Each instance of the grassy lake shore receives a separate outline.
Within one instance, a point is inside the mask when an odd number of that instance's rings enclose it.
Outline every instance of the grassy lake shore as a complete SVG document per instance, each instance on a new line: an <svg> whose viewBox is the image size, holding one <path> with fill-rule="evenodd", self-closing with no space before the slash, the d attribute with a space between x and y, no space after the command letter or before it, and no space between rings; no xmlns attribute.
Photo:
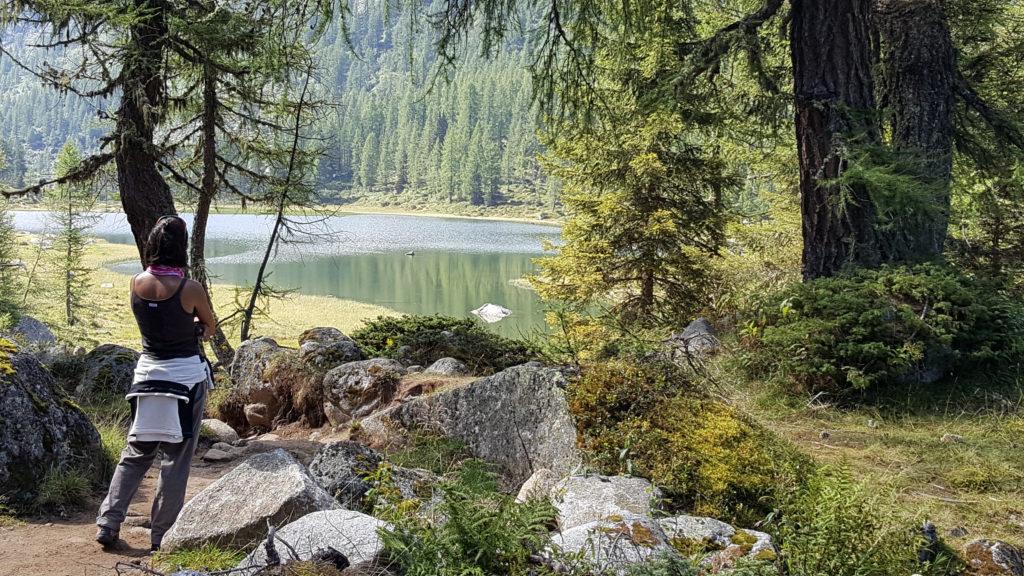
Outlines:
<svg viewBox="0 0 1024 576"><path fill-rule="evenodd" d="M139 347L139 337L128 301L129 275L112 269L113 265L137 260L138 255L134 246L93 239L88 246L83 267L92 271L81 320L74 326L66 326L63 301L51 296L56 281L51 270L46 269L45 252L41 259L32 235L20 235L18 248L23 262L29 269L39 260L35 287L44 285L49 289L42 291L30 288L26 296L27 312L52 327L62 340L86 346L104 343L111 343L134 348ZM296 346L298 336L306 329L316 326L334 326L347 333L357 328L366 320L399 314L385 307L332 297L293 293L282 299L270 303L270 317L255 319L253 334L273 336L282 345ZM235 296L240 287L216 282L212 286L212 296L218 317L225 317L235 310ZM229 337L234 344L238 343L237 326L227 326Z"/></svg>

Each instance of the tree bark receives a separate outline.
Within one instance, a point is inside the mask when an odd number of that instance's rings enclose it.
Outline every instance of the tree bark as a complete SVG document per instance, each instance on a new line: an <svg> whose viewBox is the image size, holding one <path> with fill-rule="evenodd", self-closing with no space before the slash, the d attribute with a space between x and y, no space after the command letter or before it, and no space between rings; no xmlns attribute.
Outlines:
<svg viewBox="0 0 1024 576"><path fill-rule="evenodd" d="M882 104L889 113L893 149L907 156L908 163L927 194L928 205L917 207L913 214L893 215L900 218L886 242L894 260L918 261L938 258L942 255L949 223L956 78L956 62L954 45L941 3L937 0L877 0L875 18L881 43L881 84Z"/></svg>
<svg viewBox="0 0 1024 576"><path fill-rule="evenodd" d="M167 32L166 3L160 0L135 0L134 4L139 14L131 29L131 46L123 65L121 76L121 103L116 115L115 159L121 202L131 228L140 256L140 260L144 260L144 246L147 235L159 217L176 213L170 189L159 170L153 143L154 130L163 112L166 99L163 63Z"/></svg>
<svg viewBox="0 0 1024 576"><path fill-rule="evenodd" d="M203 286L208 296L212 310L212 293L209 276L205 261L205 247L206 231L212 202L217 195L216 134L217 108L216 77L211 66L205 65L204 72L202 139L203 171L199 197L197 201L191 236L190 250L191 278ZM220 364L230 366L234 356L234 351L222 328L218 324L211 342L211 346Z"/></svg>
<svg viewBox="0 0 1024 576"><path fill-rule="evenodd" d="M853 138L863 141L878 140L876 128L870 0L792 0L791 46L793 66L803 234L803 274L805 279L833 275L849 264L876 266L881 260L875 233L875 209L867 190L860 186L841 187L829 181L840 176L846 167L843 146Z"/></svg>

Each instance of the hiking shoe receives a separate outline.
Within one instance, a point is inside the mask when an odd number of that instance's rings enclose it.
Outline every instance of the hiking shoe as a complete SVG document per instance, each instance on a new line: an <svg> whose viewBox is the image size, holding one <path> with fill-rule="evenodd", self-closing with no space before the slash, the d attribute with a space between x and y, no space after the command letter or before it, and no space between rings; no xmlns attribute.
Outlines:
<svg viewBox="0 0 1024 576"><path fill-rule="evenodd" d="M104 547L108 547L112 546L117 542L119 535L118 531L108 527L100 526L96 535L96 541Z"/></svg>

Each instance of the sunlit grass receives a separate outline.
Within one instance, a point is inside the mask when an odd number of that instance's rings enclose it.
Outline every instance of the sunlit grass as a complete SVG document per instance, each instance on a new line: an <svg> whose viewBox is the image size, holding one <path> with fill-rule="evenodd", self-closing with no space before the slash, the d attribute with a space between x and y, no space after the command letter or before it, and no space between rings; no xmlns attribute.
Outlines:
<svg viewBox="0 0 1024 576"><path fill-rule="evenodd" d="M111 343L138 349L140 344L138 332L128 303L129 275L109 269L112 264L137 260L138 256L134 246L110 243L102 240L90 242L85 254L84 267L91 270L89 291L86 298L87 309L76 326L69 327L65 324L63 303L58 296L58 284L51 271L40 265L26 300L28 312L52 327L62 340L88 346L103 343ZM283 345L295 345L298 337L304 330L317 326L333 326L347 333L356 329L365 321L381 315L393 315L398 313L384 307L326 296L303 295L294 293L281 300L275 300L270 304L269 317L255 320L253 334L272 336ZM211 290L218 317L225 317L235 310L235 285L215 284ZM22 261L30 268L37 257L37 249L28 236L21 236L20 252ZM228 335L237 345L238 336L236 331Z"/></svg>
<svg viewBox="0 0 1024 576"><path fill-rule="evenodd" d="M237 550L225 550L212 545L206 545L199 548L178 550L173 552L159 552L153 555L152 564L155 569L167 571L186 570L194 570L217 571L226 570L236 567L245 557L245 552Z"/></svg>
<svg viewBox="0 0 1024 576"><path fill-rule="evenodd" d="M729 391L729 395L758 421L822 463L845 464L856 475L881 491L891 491L904 514L919 521L929 520L936 524L947 541L957 545L980 537L1001 539L1019 545L1024 544L1024 422L1019 394L990 394L999 401L982 401L939 390L918 391L910 400L886 404L882 407L839 407L820 397L812 402L779 393L768 383L747 381L724 360L710 366L717 380ZM948 529L966 528L965 537L948 536ZM962 390L985 390L984 382L974 386L961 386Z"/></svg>

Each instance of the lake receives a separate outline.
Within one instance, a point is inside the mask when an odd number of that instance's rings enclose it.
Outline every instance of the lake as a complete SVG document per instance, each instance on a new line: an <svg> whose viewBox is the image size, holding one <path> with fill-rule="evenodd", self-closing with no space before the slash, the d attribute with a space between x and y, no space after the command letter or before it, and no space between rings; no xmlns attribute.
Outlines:
<svg viewBox="0 0 1024 576"><path fill-rule="evenodd" d="M542 242L558 240L559 229L551 226L504 221L377 214L361 214L324 217L293 217L292 232L271 260L269 283L278 288L293 289L305 294L326 295L384 306L404 313L472 316L469 311L489 302L512 309L513 315L490 327L503 335L517 336L543 327L543 309L535 292L512 283L535 270L532 260L543 254ZM254 280L274 220L270 215L212 215L208 226L207 261L216 282L249 286ZM99 214L91 233L110 242L134 244L124 214ZM15 225L21 231L39 233L46 229L46 215L42 212L12 212ZM139 268L133 261L114 267L130 274ZM183 218L191 224L191 214Z"/></svg>

